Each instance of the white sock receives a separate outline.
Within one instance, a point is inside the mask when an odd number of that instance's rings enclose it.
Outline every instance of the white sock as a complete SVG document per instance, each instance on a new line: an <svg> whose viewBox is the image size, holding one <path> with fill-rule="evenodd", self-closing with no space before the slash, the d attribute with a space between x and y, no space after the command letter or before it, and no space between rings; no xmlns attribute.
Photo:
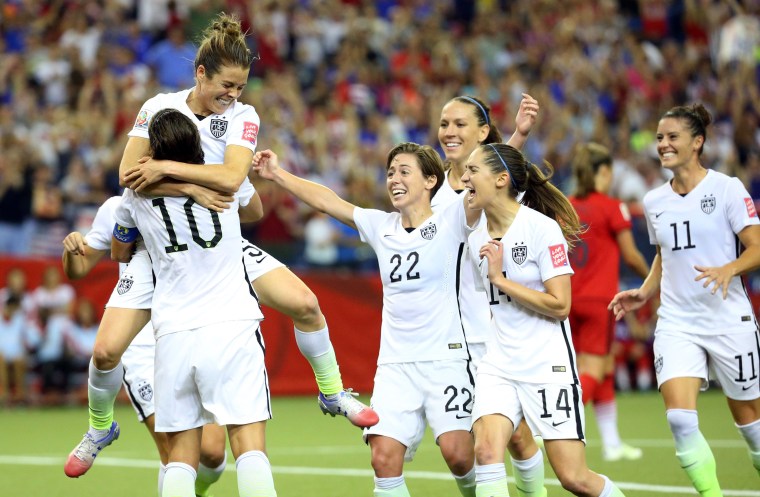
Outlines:
<svg viewBox="0 0 760 497"><path fill-rule="evenodd" d="M604 475L599 475L604 481L604 487L598 497L624 497L624 495L612 482L609 478Z"/></svg>
<svg viewBox="0 0 760 497"><path fill-rule="evenodd" d="M743 426L736 425L739 431L747 443L753 465L760 475L760 420L755 421Z"/></svg>
<svg viewBox="0 0 760 497"><path fill-rule="evenodd" d="M224 459L220 465L214 468L210 468L199 462L199 464L196 481L195 482L195 493L199 496L206 496L211 485L217 481L218 481L225 469L227 461L227 456L225 452Z"/></svg>
<svg viewBox="0 0 760 497"><path fill-rule="evenodd" d="M91 359L89 364L88 377L88 399L90 422L90 432L96 440L102 438L110 429L113 416L113 406L123 381L123 367L121 361L113 370L104 371L97 369Z"/></svg>
<svg viewBox="0 0 760 497"><path fill-rule="evenodd" d="M475 468L473 467L469 472L462 476L453 475L458 487L460 492L463 497L475 497L476 486L475 477Z"/></svg>
<svg viewBox="0 0 760 497"><path fill-rule="evenodd" d="M166 470L163 481L162 491L161 493L162 497L195 497L194 490L194 483L196 476L196 472L193 467L184 463L176 462L171 462L166 465Z"/></svg>
<svg viewBox="0 0 760 497"><path fill-rule="evenodd" d="M276 497L276 493L273 480L270 462L265 454L260 451L248 451L238 457L236 463L239 493L240 497Z"/></svg>
<svg viewBox="0 0 760 497"><path fill-rule="evenodd" d="M375 486L373 493L373 497L411 497L405 483L404 475L401 476L389 478L380 478L376 477L374 478Z"/></svg>
<svg viewBox="0 0 760 497"><path fill-rule="evenodd" d="M166 471L166 467L163 463L159 463L158 480L158 497L162 497L162 493L163 483Z"/></svg>
<svg viewBox="0 0 760 497"><path fill-rule="evenodd" d="M544 463L543 454L540 448L535 455L525 460L518 460L512 457L512 464L514 472L515 483L519 497L539 496L544 494Z"/></svg>
<svg viewBox="0 0 760 497"><path fill-rule="evenodd" d="M619 447L622 443L618 432L617 413L617 406L614 400L610 402L598 403L593 404L600 436L604 447L613 448Z"/></svg>

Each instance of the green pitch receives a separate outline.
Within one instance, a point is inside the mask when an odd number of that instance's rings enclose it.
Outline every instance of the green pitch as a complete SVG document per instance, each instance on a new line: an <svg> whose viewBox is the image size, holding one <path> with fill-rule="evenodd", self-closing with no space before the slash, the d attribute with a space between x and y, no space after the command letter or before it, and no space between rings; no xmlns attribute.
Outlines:
<svg viewBox="0 0 760 497"><path fill-rule="evenodd" d="M102 453L89 473L80 479L68 479L63 472L64 459L86 430L87 412L85 407L35 410L20 409L0 411L0 494L10 496L78 497L93 496L103 497L156 496L157 459L155 449L145 428L137 422L130 406L119 406L115 416L122 426L121 438ZM369 451L361 439L361 431L342 419L321 415L314 398L275 398L273 402L274 416L268 427L268 450L279 497L340 497L371 496L373 487ZM628 442L643 448L645 457L640 461L608 463L602 462L595 423L589 410L587 417L588 444L587 455L590 468L611 477L628 497L695 495L676 460L660 397L656 393L623 395L618 398L621 436ZM700 397L700 426L714 451L725 496L760 497L760 478L750 464L746 449L731 420L723 397L717 393L706 393ZM414 461L406 466L407 483L412 496L459 496L458 492L430 435L421 446ZM217 497L238 496L233 463L230 455L227 471L211 491ZM568 495L558 484L547 464L547 487L550 495ZM514 487L510 485L510 494L515 495Z"/></svg>

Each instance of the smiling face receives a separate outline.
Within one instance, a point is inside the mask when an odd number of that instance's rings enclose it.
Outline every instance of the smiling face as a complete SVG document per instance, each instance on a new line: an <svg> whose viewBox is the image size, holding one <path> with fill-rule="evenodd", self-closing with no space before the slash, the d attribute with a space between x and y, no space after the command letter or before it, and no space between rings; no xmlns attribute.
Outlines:
<svg viewBox="0 0 760 497"><path fill-rule="evenodd" d="M438 139L447 161L458 163L463 163L478 146L488 135L489 128L486 124L480 127L476 113L477 107L453 99L442 108L438 132Z"/></svg>
<svg viewBox="0 0 760 497"><path fill-rule="evenodd" d="M507 184L509 180L507 172L495 174L485 162L485 154L482 147L479 147L470 155L465 165L465 171L462 177L462 181L468 191L467 196L467 202L469 207L473 209L483 209L490 203L497 194L499 188Z"/></svg>
<svg viewBox="0 0 760 497"><path fill-rule="evenodd" d="M660 120L658 125L656 137L657 143L657 150L662 166L668 169L676 169L687 165L692 162L698 162L699 151L704 141L704 137L700 135L696 136L692 136L690 131L682 119L668 117Z"/></svg>
<svg viewBox="0 0 760 497"><path fill-rule="evenodd" d="M415 156L407 153L399 153L392 160L387 170L387 187L392 204L398 211L426 200L429 206L430 192L435 185L437 180L435 176L425 177Z"/></svg>
<svg viewBox="0 0 760 497"><path fill-rule="evenodd" d="M247 83L249 69L237 66L222 65L219 72L210 77L203 65L199 65L196 72L197 85L195 91L196 98L190 105L194 113L202 115L223 114L240 96Z"/></svg>

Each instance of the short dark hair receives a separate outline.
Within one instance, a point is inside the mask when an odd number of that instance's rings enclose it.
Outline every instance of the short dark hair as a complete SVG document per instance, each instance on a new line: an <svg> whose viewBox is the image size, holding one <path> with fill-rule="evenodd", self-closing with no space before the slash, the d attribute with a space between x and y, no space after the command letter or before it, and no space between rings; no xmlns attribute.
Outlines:
<svg viewBox="0 0 760 497"><path fill-rule="evenodd" d="M159 110L152 118L148 130L150 147L153 158L157 160L172 160L192 164L204 164L204 155L197 126L179 110L171 108Z"/></svg>
<svg viewBox="0 0 760 497"><path fill-rule="evenodd" d="M431 147L427 145L420 145L416 143L408 142L397 144L388 154L386 170L390 167L391 163L396 156L400 154L406 154L413 155L416 159L424 177L435 176L437 181L430 193L431 199L440 188L445 180L445 175L443 163L437 152Z"/></svg>

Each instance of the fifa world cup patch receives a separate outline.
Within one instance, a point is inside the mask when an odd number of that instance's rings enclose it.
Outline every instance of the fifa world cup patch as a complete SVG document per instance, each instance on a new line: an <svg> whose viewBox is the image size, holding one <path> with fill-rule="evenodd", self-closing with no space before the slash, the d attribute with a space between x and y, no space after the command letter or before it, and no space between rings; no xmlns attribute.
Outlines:
<svg viewBox="0 0 760 497"><path fill-rule="evenodd" d="M568 264L567 256L564 245L559 244L557 245L549 246L549 251L553 267L557 268L569 265Z"/></svg>
<svg viewBox="0 0 760 497"><path fill-rule="evenodd" d="M120 296L126 293L132 288L134 281L132 275L126 274L120 278L117 287L117 292Z"/></svg>
<svg viewBox="0 0 760 497"><path fill-rule="evenodd" d="M148 110L143 109L139 113L135 121L134 126L135 129L147 129L149 125L151 114Z"/></svg>

